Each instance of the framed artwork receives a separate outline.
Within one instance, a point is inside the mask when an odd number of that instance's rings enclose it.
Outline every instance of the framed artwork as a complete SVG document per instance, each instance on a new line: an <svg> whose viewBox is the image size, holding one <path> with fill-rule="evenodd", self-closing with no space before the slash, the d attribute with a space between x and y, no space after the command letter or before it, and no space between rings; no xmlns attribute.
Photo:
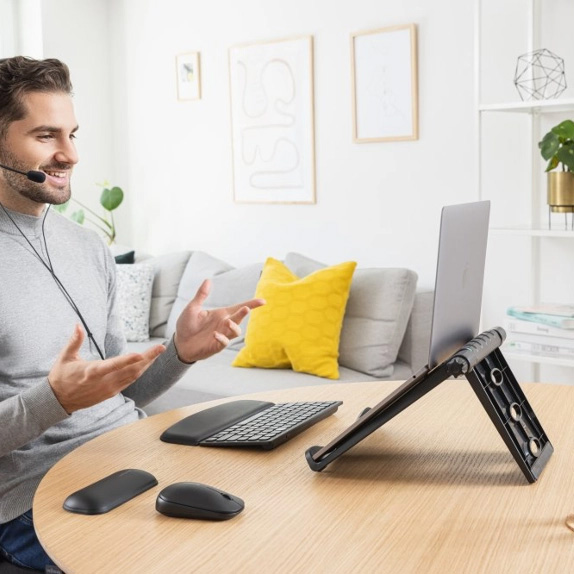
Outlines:
<svg viewBox="0 0 574 574"><path fill-rule="evenodd" d="M355 142L367 142L413 140L418 139L418 81L416 24L410 24L351 34L351 46L353 97L353 138Z"/></svg>
<svg viewBox="0 0 574 574"><path fill-rule="evenodd" d="M189 100L197 100L201 98L200 56L199 52L191 52L183 54L176 55L177 81L177 94L178 100L184 101Z"/></svg>
<svg viewBox="0 0 574 574"><path fill-rule="evenodd" d="M311 36L230 47L229 54L234 201L244 203L315 203L314 111L313 104L313 45Z"/></svg>

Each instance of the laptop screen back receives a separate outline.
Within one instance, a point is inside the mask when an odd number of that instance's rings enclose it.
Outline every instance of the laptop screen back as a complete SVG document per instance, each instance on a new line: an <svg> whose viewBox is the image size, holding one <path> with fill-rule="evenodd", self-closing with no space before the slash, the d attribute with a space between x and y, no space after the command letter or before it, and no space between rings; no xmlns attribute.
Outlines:
<svg viewBox="0 0 574 574"><path fill-rule="evenodd" d="M448 206L442 209L432 322L429 356L429 369L433 368L448 358L461 347L478 334L480 320L490 207L490 201L479 202Z"/></svg>

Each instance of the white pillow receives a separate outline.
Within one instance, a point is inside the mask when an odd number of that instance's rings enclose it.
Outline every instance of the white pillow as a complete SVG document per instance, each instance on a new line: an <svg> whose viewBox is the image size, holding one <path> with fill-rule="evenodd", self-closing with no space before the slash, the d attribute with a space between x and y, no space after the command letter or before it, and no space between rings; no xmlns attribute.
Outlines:
<svg viewBox="0 0 574 574"><path fill-rule="evenodd" d="M144 263L139 264L123 265L116 265L117 287L117 297L120 315L127 341L134 342L140 342L149 340L149 327L151 298L154 275L154 266Z"/></svg>

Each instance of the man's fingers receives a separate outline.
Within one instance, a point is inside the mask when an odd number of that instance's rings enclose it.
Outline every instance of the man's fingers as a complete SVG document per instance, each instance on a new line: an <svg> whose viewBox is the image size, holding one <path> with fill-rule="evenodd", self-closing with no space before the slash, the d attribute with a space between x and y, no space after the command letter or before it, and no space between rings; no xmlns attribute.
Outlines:
<svg viewBox="0 0 574 574"><path fill-rule="evenodd" d="M95 375L102 377L106 376L112 373L121 371L127 368L134 366L138 368L149 366L159 355L165 351L164 345L157 345L141 353L132 353L93 363L92 366Z"/></svg>
<svg viewBox="0 0 574 574"><path fill-rule="evenodd" d="M113 370L102 376L102 382L112 385L116 393L122 391L142 375L145 370L150 367L153 362L166 348L162 345L158 345L140 354L131 354L132 361L115 366Z"/></svg>
<svg viewBox="0 0 574 574"><path fill-rule="evenodd" d="M229 316L229 321L233 322L237 327L250 312L250 308L246 306L242 306ZM237 334L240 334L241 330L240 332Z"/></svg>
<svg viewBox="0 0 574 574"><path fill-rule="evenodd" d="M215 339L224 347L228 346L230 342L229 338L228 338L222 334L216 331L214 334Z"/></svg>
<svg viewBox="0 0 574 574"><path fill-rule="evenodd" d="M162 345L157 345L140 354L134 353L105 360L85 361L78 359L67 363L63 361L58 362L47 377L56 397L66 412L71 413L79 409L89 407L118 394L135 381L166 348Z"/></svg>
<svg viewBox="0 0 574 574"><path fill-rule="evenodd" d="M252 299L242 303L228 307L228 309L230 316L234 316L236 313L246 307L248 311L245 313L242 318L246 316L249 310L251 310L261 306L267 302L263 299L257 298L256 299Z"/></svg>
<svg viewBox="0 0 574 574"><path fill-rule="evenodd" d="M205 300L208 296L210 291L211 286L211 282L209 279L205 279L200 286L198 290L192 300L191 303L195 305L202 305Z"/></svg>
<svg viewBox="0 0 574 574"><path fill-rule="evenodd" d="M68 361L77 359L77 356L85 337L84 332L82 328L79 324L76 324L73 333L66 346L62 351L60 355L60 359L64 361Z"/></svg>
<svg viewBox="0 0 574 574"><path fill-rule="evenodd" d="M242 333L241 327L230 318L227 321L227 325L229 329L231 332L231 337L239 337Z"/></svg>

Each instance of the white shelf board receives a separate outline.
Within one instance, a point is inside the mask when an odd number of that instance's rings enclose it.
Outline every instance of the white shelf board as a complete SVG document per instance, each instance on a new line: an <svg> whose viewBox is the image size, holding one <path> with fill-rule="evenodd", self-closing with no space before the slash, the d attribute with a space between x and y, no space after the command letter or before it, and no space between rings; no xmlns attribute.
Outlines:
<svg viewBox="0 0 574 574"><path fill-rule="evenodd" d="M539 100L487 104L479 105L479 112L502 112L525 113L538 113L542 112L549 113L556 113L574 110L574 98L567 99Z"/></svg>
<svg viewBox="0 0 574 574"><path fill-rule="evenodd" d="M538 355L534 355L525 353L511 352L503 348L502 348L505 359L513 359L522 361L566 367L574 367L574 359L562 358L552 356Z"/></svg>
<svg viewBox="0 0 574 574"><path fill-rule="evenodd" d="M490 228L490 232L497 235L518 236L542 237L551 238L565 238L574 239L574 231L569 229L537 229L525 227L517 227L515 228Z"/></svg>

